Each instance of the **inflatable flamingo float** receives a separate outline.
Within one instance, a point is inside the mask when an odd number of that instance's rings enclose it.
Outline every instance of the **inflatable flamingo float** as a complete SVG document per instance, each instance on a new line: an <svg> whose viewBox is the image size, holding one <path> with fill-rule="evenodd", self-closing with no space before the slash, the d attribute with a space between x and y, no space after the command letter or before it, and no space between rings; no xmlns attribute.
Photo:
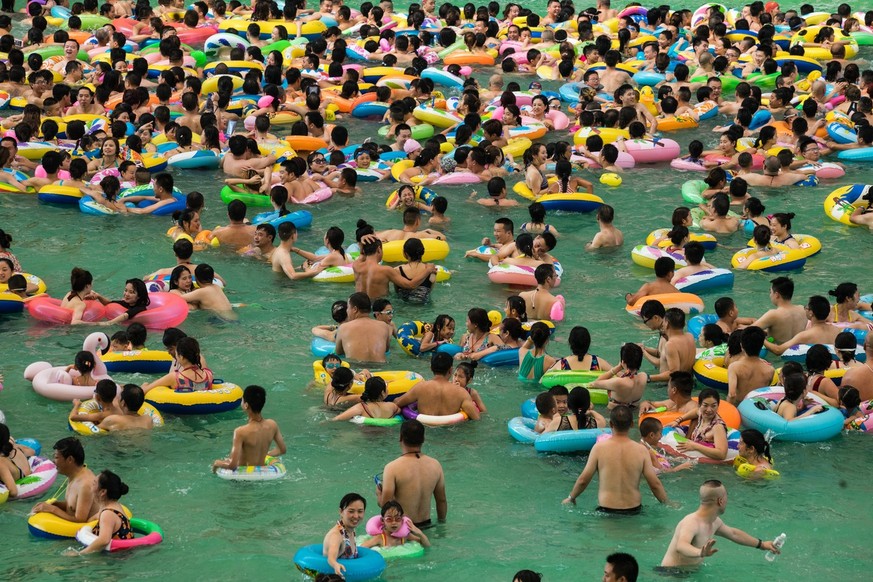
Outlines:
<svg viewBox="0 0 873 582"><path fill-rule="evenodd" d="M29 365L24 372L24 378L32 382L34 390L39 394L47 398L59 401L86 400L93 397L94 386L76 386L73 381L74 376L66 370L66 366L52 366L49 362L39 361ZM109 337L104 333L99 332L88 335L83 343L83 350L93 353L95 364L91 377L98 380L111 379L101 358L101 351L107 349L110 343Z"/></svg>

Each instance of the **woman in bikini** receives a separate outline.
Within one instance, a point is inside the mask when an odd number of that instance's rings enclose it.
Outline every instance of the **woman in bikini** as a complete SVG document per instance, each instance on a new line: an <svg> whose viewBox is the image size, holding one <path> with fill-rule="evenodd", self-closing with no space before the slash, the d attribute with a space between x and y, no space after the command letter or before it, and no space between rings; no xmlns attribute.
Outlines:
<svg viewBox="0 0 873 582"><path fill-rule="evenodd" d="M323 402L326 407L333 408L337 408L352 404L359 404L362 399L361 395L349 393L353 385L355 374L350 368L340 367L333 372L330 383L325 389L323 397Z"/></svg>
<svg viewBox="0 0 873 582"><path fill-rule="evenodd" d="M0 422L0 483L8 489L10 497L15 498L18 494L17 481L26 477L31 474L31 468L26 455L22 449L13 443L8 427L4 424Z"/></svg>
<svg viewBox="0 0 873 582"><path fill-rule="evenodd" d="M605 418L594 410L591 401L590 391L586 388L581 386L576 386L569 392L567 403L571 415L566 417L570 429L575 430L580 430L598 428L604 428L608 425ZM557 430L565 430L563 427L565 422L562 418L561 424Z"/></svg>
<svg viewBox="0 0 873 582"><path fill-rule="evenodd" d="M870 322L857 312L860 302L860 295L857 284L850 282L845 282L840 284L834 289L829 291L828 294L836 299L836 304L832 306L831 318L831 322L842 327L846 327L864 329L871 329Z"/></svg>
<svg viewBox="0 0 873 582"><path fill-rule="evenodd" d="M93 484L95 498L100 508L97 515L98 523L92 531L97 537L92 543L78 553L83 554L95 553L106 549L113 540L128 540L134 538L130 523L119 501L120 497L128 493L129 488L118 476L110 471L104 470L98 477Z"/></svg>
<svg viewBox="0 0 873 582"><path fill-rule="evenodd" d="M818 394L820 397L833 406L836 406L838 401L838 388L834 381L826 376L825 372L830 369L832 364L840 365L839 361L835 362L832 357L828 349L823 344L817 344L810 347L805 358L805 364L807 371L807 389Z"/></svg>
<svg viewBox="0 0 873 582"><path fill-rule="evenodd" d="M796 249L800 248L800 243L795 239L791 233L791 220L795 217L795 213L774 213L770 221L770 226L772 233L772 242L780 244L792 249Z"/></svg>
<svg viewBox="0 0 873 582"><path fill-rule="evenodd" d="M72 310L71 326L85 323L82 318L86 307L86 300L92 292L92 286L93 278L90 272L80 268L74 267L71 272L70 279L71 291L62 299L60 307Z"/></svg>
<svg viewBox="0 0 873 582"><path fill-rule="evenodd" d="M688 430L688 440L678 443L677 448L680 452L696 451L713 460L724 460L727 456L728 451L727 428L725 423L718 414L718 408L720 404L720 397L717 391L710 388L702 389L698 397L699 406L697 418L692 420Z"/></svg>
<svg viewBox="0 0 873 582"><path fill-rule="evenodd" d="M111 168L117 168L121 161L119 157L121 148L119 142L113 138L106 138L101 147L101 156L88 163L88 171L94 173Z"/></svg>
<svg viewBox="0 0 873 582"><path fill-rule="evenodd" d="M600 371L611 369L612 366L604 360L593 354L588 353L591 342L591 338L589 330L582 326L577 326L571 329L568 339L568 343L572 354L566 357L560 358L553 367L554 370L567 370Z"/></svg>
<svg viewBox="0 0 873 582"><path fill-rule="evenodd" d="M388 419L400 414L399 408L392 402L385 402L388 393L386 381L379 377L373 376L366 380L363 394L360 395L360 402L354 405L331 420L336 421L348 420L357 416L378 419Z"/></svg>
<svg viewBox="0 0 873 582"><path fill-rule="evenodd" d="M66 371L72 378L73 385L80 386L96 386L97 380L92 377L92 373L95 366L95 362L94 355L90 352L82 350L78 352L75 357L74 364L67 366Z"/></svg>
<svg viewBox="0 0 873 582"><path fill-rule="evenodd" d="M326 534L323 541L323 556L327 558L328 563L336 575L343 576L346 567L340 563L338 559L354 559L358 557L355 528L363 521L366 507L366 500L360 495L356 493L348 493L341 500L339 506L339 520Z"/></svg>
<svg viewBox="0 0 873 582"><path fill-rule="evenodd" d="M492 344L499 343L499 339L492 337L491 331L491 323L486 311L481 308L473 308L468 311L466 322L467 333L463 335L461 340L462 352L455 355L455 359L464 359L477 360L482 357L482 353Z"/></svg>
<svg viewBox="0 0 873 582"><path fill-rule="evenodd" d="M545 167L548 157L546 146L542 144L536 143L524 152L523 159L526 168L525 173L525 183L530 190L533 197L537 197L542 193L547 193L549 189L549 183L545 171Z"/></svg>
<svg viewBox="0 0 873 582"><path fill-rule="evenodd" d="M179 368L172 371L163 377L153 382L143 384L142 388L146 392L158 386L167 386L178 392L189 392L211 390L213 381L213 374L211 370L203 365L200 355L199 343L193 337L183 337L177 342L175 350L175 358Z"/></svg>

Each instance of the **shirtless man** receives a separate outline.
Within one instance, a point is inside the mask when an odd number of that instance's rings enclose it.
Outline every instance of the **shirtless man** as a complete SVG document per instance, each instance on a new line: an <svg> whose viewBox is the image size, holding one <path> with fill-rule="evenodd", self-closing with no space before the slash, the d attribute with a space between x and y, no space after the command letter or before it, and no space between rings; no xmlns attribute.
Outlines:
<svg viewBox="0 0 873 582"><path fill-rule="evenodd" d="M361 241L361 256L351 264L355 277L356 291L362 292L374 299L387 296L389 292L389 283L405 289L414 289L418 286L435 271L435 266L431 264L426 264L422 274L413 279L407 279L398 271L391 267L381 264L383 255L382 242L374 236L366 235Z"/></svg>
<svg viewBox="0 0 873 582"><path fill-rule="evenodd" d="M691 371L696 357L696 348L693 336L685 331L685 315L680 309L672 308L665 311L662 334L656 353L652 353L651 348L643 348L646 359L659 368L659 373L649 376L649 382L668 382L671 373L677 371Z"/></svg>
<svg viewBox="0 0 873 582"><path fill-rule="evenodd" d="M138 214L151 214L160 208L167 206L175 202L176 198L173 196L174 186L174 180L172 175L163 171L154 177L153 184L154 197L150 198L145 196L141 197L133 196L128 198L132 202L139 202L138 198L150 200L154 200L156 202L144 208L129 208L127 212Z"/></svg>
<svg viewBox="0 0 873 582"><path fill-rule="evenodd" d="M126 384L122 389L119 401L122 414L110 414L100 423L99 427L110 432L130 430L151 430L154 425L151 416L145 414L141 415L137 414L144 402L144 393L141 387L134 384Z"/></svg>
<svg viewBox="0 0 873 582"><path fill-rule="evenodd" d="M773 384L774 371L772 365L759 357L766 335L760 327L751 326L744 329L741 333L740 341L743 353L742 357L732 360L728 367L728 393L727 400L731 403L736 405L744 399L748 393L758 388Z"/></svg>
<svg viewBox="0 0 873 582"><path fill-rule="evenodd" d="M32 513L46 512L66 520L82 525L88 522L89 518L97 514L99 507L96 501L94 487L95 476L92 471L85 466L85 452L79 439L72 437L67 437L55 443L53 460L60 474L69 479L63 501L43 502L38 503L32 508Z"/></svg>
<svg viewBox="0 0 873 582"><path fill-rule="evenodd" d="M248 245L239 250L239 254L246 256L255 256L270 262L275 249L274 242L276 235L276 230L270 223L262 223L256 227L252 237L252 242Z"/></svg>
<svg viewBox="0 0 873 582"><path fill-rule="evenodd" d="M712 536L717 535L728 539L738 544L779 554L780 550L774 547L772 541L766 541L756 538L741 530L727 526L721 519L726 509L727 501L727 492L722 483L716 480L707 480L700 488L700 505L697 511L684 517L675 528L673 537L661 563L661 568L683 568L699 566L705 558L719 551L714 548L716 541Z"/></svg>
<svg viewBox="0 0 873 582"><path fill-rule="evenodd" d="M836 337L843 329L828 322L831 311L831 305L824 296L811 296L805 309L809 324L805 329L797 333L787 341L780 344L775 344L768 341L763 342L767 349L776 355L780 355L793 346L799 344L818 344L833 345Z"/></svg>
<svg viewBox="0 0 873 582"><path fill-rule="evenodd" d="M418 421L413 419L404 421L400 430L400 443L402 454L384 467L381 484L377 485L376 493L379 506L393 500L398 502L417 527L426 527L431 525L431 495L436 502L437 518L440 522L445 521L447 514L447 502L443 470L439 462L420 451L424 442L425 427Z"/></svg>
<svg viewBox="0 0 873 582"><path fill-rule="evenodd" d="M603 87L602 91L611 95L620 87L625 84L636 85L631 76L626 72L616 68L621 60L621 54L616 50L608 50L604 56L605 69L600 72L600 81Z"/></svg>
<svg viewBox="0 0 873 582"><path fill-rule="evenodd" d="M603 203L598 210L596 219L600 230L593 238L592 241L585 245L586 250L619 246L623 245L623 234L620 230L613 226L614 214L614 210L612 206Z"/></svg>
<svg viewBox="0 0 873 582"><path fill-rule="evenodd" d="M229 458L216 460L212 466L213 472L222 469L234 470L242 466L265 466L267 456L278 457L286 453L286 446L280 430L276 422L271 419L263 419L262 411L266 398L265 388L255 385L250 385L244 390L242 408L246 413L248 420L245 425L234 430L231 452ZM270 446L274 441L277 446L270 451Z"/></svg>
<svg viewBox="0 0 873 582"><path fill-rule="evenodd" d="M873 334L868 334L864 342L864 349L866 357L866 365L849 367L844 375L841 386L854 386L858 391L862 401L873 399L873 369L870 368L870 363L873 362Z"/></svg>
<svg viewBox="0 0 873 582"><path fill-rule="evenodd" d="M230 246L236 249L240 249L251 242L255 231L255 226L250 224L246 224L245 220L247 208L244 202L237 200L232 200L228 205L227 212L230 223L226 226L222 226L213 230L213 237L218 239L222 246Z"/></svg>
<svg viewBox="0 0 873 582"><path fill-rule="evenodd" d="M733 299L729 297L722 297L717 300L714 305L715 312L718 317L716 324L728 335L737 329L754 324L754 318L739 317L739 312Z"/></svg>
<svg viewBox="0 0 873 582"><path fill-rule="evenodd" d="M173 251L176 258L176 265L158 270L145 276L144 279L148 279L169 276L177 266L185 266L191 273L195 272L197 265L190 261L194 251L193 243L187 239L180 239L173 243ZM224 284L224 279L216 273L214 277Z"/></svg>
<svg viewBox="0 0 873 582"><path fill-rule="evenodd" d="M326 267L316 266L309 270L303 269L297 271L294 266L291 256L291 251L297 239L297 228L291 221L280 223L278 230L280 242L279 246L275 248L271 256L272 271L276 273L284 273L289 279L298 280L312 278L322 271Z"/></svg>
<svg viewBox="0 0 873 582"><path fill-rule="evenodd" d="M387 360L385 354L389 349L393 336L391 326L384 322L370 317L371 307L371 299L366 293L356 292L348 298L347 320L338 327L336 334L336 354L343 355L352 360L383 363Z"/></svg>
<svg viewBox="0 0 873 582"><path fill-rule="evenodd" d="M222 159L222 168L227 175L233 178L244 179L250 178L249 173L254 172L261 172L273 166L276 160L275 156L271 155L254 159L247 146L247 140L245 136L239 135L234 135L228 141L229 150ZM261 185L264 189L269 186L269 181L265 181L266 183Z"/></svg>
<svg viewBox="0 0 873 582"><path fill-rule="evenodd" d="M586 465L574 485L569 495L563 502L575 504L577 498L588 486L595 474L599 474L598 512L631 515L639 514L643 508L639 487L641 478L645 478L654 496L662 503L668 503L667 494L655 471L645 446L629 437L628 433L633 423L633 414L628 407L619 405L613 408L610 414L610 427L612 431L612 437L595 444L591 451Z"/></svg>
<svg viewBox="0 0 873 582"><path fill-rule="evenodd" d="M495 253L482 253L477 250L470 250L465 253L465 257L475 258L489 263L495 265L505 258L513 257L518 254L516 249L514 237L514 223L508 218L503 217L496 220L494 224L493 233L493 241L486 237L482 242L482 246L490 246L498 251Z"/></svg>
<svg viewBox="0 0 873 582"><path fill-rule="evenodd" d="M551 312L555 303L564 301L563 297L555 297L551 292L555 283L557 282L557 276L553 265L549 264L542 264L536 267L534 274L537 285L537 289L523 292L518 295L525 301L527 314L529 318L539 320L552 320Z"/></svg>
<svg viewBox="0 0 873 582"><path fill-rule="evenodd" d="M687 372L673 372L670 376L667 389L668 399L659 401L651 401L645 400L641 401L639 405L640 413L650 412L658 408L665 408L670 412L678 412L683 414L695 411L699 408L696 401L692 399L692 392L694 385L694 378L692 374Z"/></svg>
<svg viewBox="0 0 873 582"><path fill-rule="evenodd" d="M376 235L384 242L388 242L398 240L405 240L410 238L431 239L444 240L445 235L437 231L429 229L419 230L421 219L421 213L418 208L407 208L403 213L403 229L393 229L377 232Z"/></svg>
<svg viewBox="0 0 873 582"><path fill-rule="evenodd" d="M763 174L749 173L742 176L750 186L779 187L792 185L796 183L807 179L809 175L797 172L780 172L781 164L777 157L771 156L764 161Z"/></svg>
<svg viewBox="0 0 873 582"><path fill-rule="evenodd" d="M416 402L419 413L440 416L456 414L459 410L464 412L471 420L477 420L481 417L479 411L468 392L452 381L452 370L453 358L449 354L438 352L431 359L431 370L434 375L433 379L416 384L407 392L394 401L400 409Z"/></svg>
<svg viewBox="0 0 873 582"><path fill-rule="evenodd" d="M704 260L705 250L701 243L694 241L688 243L684 246L685 256L688 266L679 269L675 271L671 282L674 285L681 279L700 272L713 269L714 267Z"/></svg>
<svg viewBox="0 0 873 582"><path fill-rule="evenodd" d="M788 340L806 328L807 320L805 308L791 303L794 291L794 285L793 280L787 277L779 277L771 281L770 294L770 299L775 308L768 311L751 324L761 328L778 342L782 343Z"/></svg>
<svg viewBox="0 0 873 582"><path fill-rule="evenodd" d="M224 319L235 320L236 318L231 304L220 286L214 284L214 269L206 263L198 265L195 269L194 276L199 287L182 295L187 303L198 309L212 311Z"/></svg>
<svg viewBox="0 0 873 582"><path fill-rule="evenodd" d="M627 305L633 305L641 298L652 295L672 293L679 293L679 291L671 282L674 275L675 267L675 261L669 257L661 257L655 260L654 269L656 278L655 281L643 284L635 294L627 293L625 297Z"/></svg>

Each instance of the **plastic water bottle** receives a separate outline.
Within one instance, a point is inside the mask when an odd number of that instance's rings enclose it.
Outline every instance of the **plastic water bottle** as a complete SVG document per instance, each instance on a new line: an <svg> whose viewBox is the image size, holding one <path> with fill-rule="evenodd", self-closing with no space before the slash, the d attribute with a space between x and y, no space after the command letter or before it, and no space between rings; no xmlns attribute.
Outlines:
<svg viewBox="0 0 873 582"><path fill-rule="evenodd" d="M785 542L786 537L787 537L785 533L781 533L780 535L776 537L773 541L773 546L777 549L781 549ZM771 551L767 551L765 554L765 559L770 562L773 562L776 558L778 555Z"/></svg>

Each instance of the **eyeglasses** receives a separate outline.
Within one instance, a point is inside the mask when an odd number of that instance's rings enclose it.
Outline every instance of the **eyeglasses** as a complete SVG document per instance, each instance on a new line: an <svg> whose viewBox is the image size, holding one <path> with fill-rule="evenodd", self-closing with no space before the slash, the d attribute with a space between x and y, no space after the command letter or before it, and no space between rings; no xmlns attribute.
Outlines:
<svg viewBox="0 0 873 582"><path fill-rule="evenodd" d="M312 163L326 163L326 159L324 158L316 158L312 160Z"/></svg>
<svg viewBox="0 0 873 582"><path fill-rule="evenodd" d="M644 324L648 324L648 322L652 320L654 316L646 318L644 317L643 316L642 321Z"/></svg>

